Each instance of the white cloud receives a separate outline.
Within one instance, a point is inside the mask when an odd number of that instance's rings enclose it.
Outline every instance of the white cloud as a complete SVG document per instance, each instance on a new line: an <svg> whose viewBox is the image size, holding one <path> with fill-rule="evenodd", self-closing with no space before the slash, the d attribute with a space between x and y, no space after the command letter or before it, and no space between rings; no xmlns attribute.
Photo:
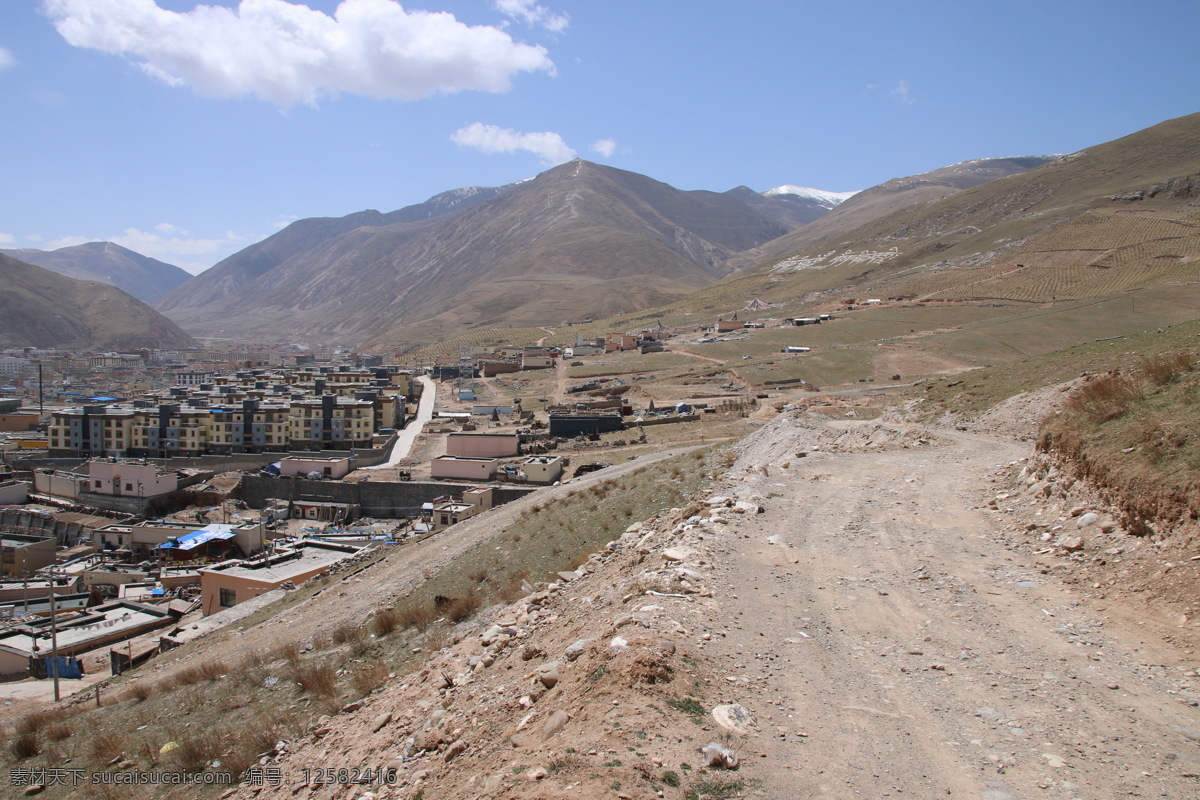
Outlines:
<svg viewBox="0 0 1200 800"><path fill-rule="evenodd" d="M0 70L8 68L12 66L16 63L16 59L11 52L5 48L0 47Z"/></svg>
<svg viewBox="0 0 1200 800"><path fill-rule="evenodd" d="M525 71L554 74L554 66L543 46L518 43L497 27L466 25L447 12L406 11L396 0L342 0L331 16L303 5L277 0L241 0L236 8L200 5L190 12L179 13L160 8L154 0L44 0L43 6L59 33L72 45L130 57L149 75L170 84L188 86L201 95L218 98L256 96L286 108L297 103L316 105L319 100L344 93L405 101L468 90L499 92L510 90L514 76Z"/></svg>
<svg viewBox="0 0 1200 800"><path fill-rule="evenodd" d="M450 139L461 146L473 148L486 153L510 153L520 151L526 151L537 155L546 165L553 165L565 162L575 158L576 154L565 142L559 134L551 132L538 132L524 133L477 122L453 132Z"/></svg>
<svg viewBox="0 0 1200 800"><path fill-rule="evenodd" d="M616 140L609 138L594 141L590 146L590 150L604 157L610 157L616 152L617 146Z"/></svg>
<svg viewBox="0 0 1200 800"><path fill-rule="evenodd" d="M551 31L558 32L566 29L569 24L569 17L565 14L559 14L551 11L531 0L495 0L495 6L501 13L530 25L539 25Z"/></svg>
<svg viewBox="0 0 1200 800"><path fill-rule="evenodd" d="M890 91L891 97L898 102L905 104L911 104L917 101L911 94L910 86L907 80L900 80L896 87Z"/></svg>
<svg viewBox="0 0 1200 800"><path fill-rule="evenodd" d="M97 239L89 237L73 235L69 235L54 239L47 243L44 249L49 250L54 250L62 248L75 246L93 241L98 241Z"/></svg>
<svg viewBox="0 0 1200 800"><path fill-rule="evenodd" d="M15 238L13 235L5 233L0 233L0 244L11 244L15 242Z"/></svg>

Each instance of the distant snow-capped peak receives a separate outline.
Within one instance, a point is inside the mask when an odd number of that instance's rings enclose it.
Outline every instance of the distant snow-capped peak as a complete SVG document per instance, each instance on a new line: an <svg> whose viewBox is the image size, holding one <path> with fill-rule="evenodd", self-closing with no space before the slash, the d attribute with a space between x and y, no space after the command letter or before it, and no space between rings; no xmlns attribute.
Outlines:
<svg viewBox="0 0 1200 800"><path fill-rule="evenodd" d="M850 197L858 193L858 191L834 192L792 185L784 185L762 192L763 196L793 195L805 199L811 199L826 208L832 209Z"/></svg>

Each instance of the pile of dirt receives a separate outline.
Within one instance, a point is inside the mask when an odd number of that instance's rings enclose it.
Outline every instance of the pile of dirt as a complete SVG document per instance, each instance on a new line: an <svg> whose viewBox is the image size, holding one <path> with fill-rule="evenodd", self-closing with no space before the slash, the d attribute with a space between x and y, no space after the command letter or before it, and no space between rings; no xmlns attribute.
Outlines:
<svg viewBox="0 0 1200 800"><path fill-rule="evenodd" d="M961 423L974 432L1006 437L1019 441L1032 441L1036 439L1041 424L1044 419L1060 410L1070 394L1084 379L1080 379L1018 394L998 403L971 420Z"/></svg>
<svg viewBox="0 0 1200 800"><path fill-rule="evenodd" d="M796 410L789 410L782 413L730 449L739 455L739 469L762 469L765 465L783 463L813 452L846 453L895 449L931 445L938 441L937 435L921 425L898 425L879 422L833 421L819 414Z"/></svg>

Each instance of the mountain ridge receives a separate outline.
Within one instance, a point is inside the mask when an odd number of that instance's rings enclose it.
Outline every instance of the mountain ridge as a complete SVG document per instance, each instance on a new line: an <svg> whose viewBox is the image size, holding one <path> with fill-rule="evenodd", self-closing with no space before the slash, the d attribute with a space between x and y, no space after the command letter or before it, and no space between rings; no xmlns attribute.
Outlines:
<svg viewBox="0 0 1200 800"><path fill-rule="evenodd" d="M97 281L80 281L60 275L53 271L0 254L0 281L6 290L0 293L0 347L32 346L74 350L112 350L138 348L176 348L194 346L196 341L172 322L139 300L111 285Z"/></svg>
<svg viewBox="0 0 1200 800"><path fill-rule="evenodd" d="M34 249L0 249L0 253L77 280L92 280L112 285L151 306L172 290L194 277L177 266L149 257L110 241L97 241L45 251Z"/></svg>

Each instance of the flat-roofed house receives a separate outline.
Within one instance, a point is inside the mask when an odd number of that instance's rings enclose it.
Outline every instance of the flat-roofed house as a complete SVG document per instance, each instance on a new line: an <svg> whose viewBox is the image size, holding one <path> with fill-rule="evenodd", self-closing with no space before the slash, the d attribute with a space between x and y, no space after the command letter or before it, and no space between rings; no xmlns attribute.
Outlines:
<svg viewBox="0 0 1200 800"><path fill-rule="evenodd" d="M285 583L297 585L319 574L338 562L354 556L364 550L362 546L313 540L305 540L281 549L265 558L250 560L232 560L200 570L201 580L202 612L207 616L279 588Z"/></svg>

